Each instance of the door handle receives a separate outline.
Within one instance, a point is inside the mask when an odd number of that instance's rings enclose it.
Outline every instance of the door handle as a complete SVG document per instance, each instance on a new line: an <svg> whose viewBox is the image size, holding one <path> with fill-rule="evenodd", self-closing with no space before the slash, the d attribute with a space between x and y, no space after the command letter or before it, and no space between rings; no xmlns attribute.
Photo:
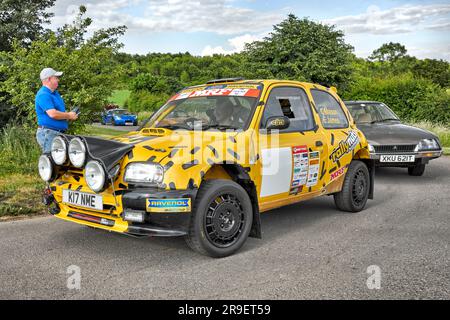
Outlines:
<svg viewBox="0 0 450 320"><path fill-rule="evenodd" d="M315 144L316 147L320 147L324 145L323 144L322 141L316 141Z"/></svg>

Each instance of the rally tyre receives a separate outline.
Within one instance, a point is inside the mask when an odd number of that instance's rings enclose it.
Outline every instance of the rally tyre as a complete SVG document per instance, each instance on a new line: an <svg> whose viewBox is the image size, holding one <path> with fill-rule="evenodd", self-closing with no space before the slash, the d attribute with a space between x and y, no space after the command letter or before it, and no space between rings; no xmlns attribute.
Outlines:
<svg viewBox="0 0 450 320"><path fill-rule="evenodd" d="M202 183L196 197L192 213L186 242L193 250L205 255L217 258L231 255L240 249L247 239L251 229L253 216L252 204L246 191L238 184L230 180L215 179L213 180L207 180Z"/></svg>
<svg viewBox="0 0 450 320"><path fill-rule="evenodd" d="M344 179L342 190L334 195L334 201L338 209L349 212L360 212L365 206L368 198L370 185L370 175L367 166L362 162L354 159L350 164L346 175Z"/></svg>
<svg viewBox="0 0 450 320"><path fill-rule="evenodd" d="M408 167L408 174L411 176L422 176L425 170L425 164L420 164L410 167Z"/></svg>

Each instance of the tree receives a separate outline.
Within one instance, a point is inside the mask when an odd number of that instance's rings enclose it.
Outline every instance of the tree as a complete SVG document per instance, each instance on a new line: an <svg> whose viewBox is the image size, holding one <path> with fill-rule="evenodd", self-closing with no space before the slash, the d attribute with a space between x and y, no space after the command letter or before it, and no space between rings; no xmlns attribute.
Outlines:
<svg viewBox="0 0 450 320"><path fill-rule="evenodd" d="M10 102L16 109L18 115L23 117L31 123L35 123L34 98L37 91L41 85L39 79L39 71L45 67L51 67L64 72L58 91L63 95L67 108L78 106L82 109L82 116L70 126L74 130L80 128L83 124L92 120L92 115L105 105L121 74L121 69L114 60L114 55L121 46L116 39L125 32L125 27L102 29L95 32L88 40L83 37L89 24L84 16L85 8L81 7L80 12L73 24L66 26L57 33L51 33L32 42L29 48L23 47L19 41L14 41L12 45L12 52L0 52L0 73L6 74L6 80L0 84L0 91L7 92L10 97Z"/></svg>
<svg viewBox="0 0 450 320"><path fill-rule="evenodd" d="M386 62L384 61L393 62L397 60L406 56L407 51L405 47L399 43L396 43L390 42L386 44L384 44L379 48L373 51L371 55L369 56L369 60L373 61Z"/></svg>
<svg viewBox="0 0 450 320"><path fill-rule="evenodd" d="M279 24L274 26L274 30L261 41L257 41L246 45L244 56L247 63L246 70L246 76L255 77L274 77L283 79L304 80L331 86L345 87L349 80L351 72L351 64L353 47L345 43L343 31L335 30L335 27L314 22L306 18L299 19L291 13L287 18Z"/></svg>
<svg viewBox="0 0 450 320"><path fill-rule="evenodd" d="M431 80L442 87L450 87L450 64L446 61L442 60L430 59L425 59L423 60L418 60L414 66L413 66L412 70L415 76L426 78Z"/></svg>
<svg viewBox="0 0 450 320"><path fill-rule="evenodd" d="M53 14L46 11L46 10L54 5L55 0L2 0L0 3L0 51L7 51L11 50L13 40L16 39L22 45L29 46L33 40L37 39L44 31L43 24L48 23Z"/></svg>

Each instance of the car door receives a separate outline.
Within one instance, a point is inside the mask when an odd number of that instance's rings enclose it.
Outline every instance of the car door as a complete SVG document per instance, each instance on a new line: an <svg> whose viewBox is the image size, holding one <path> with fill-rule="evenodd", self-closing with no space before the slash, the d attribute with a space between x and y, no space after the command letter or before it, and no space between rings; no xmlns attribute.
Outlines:
<svg viewBox="0 0 450 320"><path fill-rule="evenodd" d="M328 149L324 134L317 124L318 116L313 112L310 101L305 89L300 86L288 85L278 85L270 88L267 95L266 102L261 117L259 135L258 134L261 174L261 180L258 187L262 210L300 200L303 195L320 193L324 185L321 180L327 167ZM284 116L289 118L290 126L286 129L275 132L265 130L265 123L270 116Z"/></svg>
<svg viewBox="0 0 450 320"><path fill-rule="evenodd" d="M341 104L342 102L337 95L325 90L314 88L310 92L320 119L321 126L326 138L325 140L330 147L327 172L328 170L327 183L332 183L345 175L347 167L353 159L353 153L356 146L360 142L357 132L351 128L348 113L345 112Z"/></svg>

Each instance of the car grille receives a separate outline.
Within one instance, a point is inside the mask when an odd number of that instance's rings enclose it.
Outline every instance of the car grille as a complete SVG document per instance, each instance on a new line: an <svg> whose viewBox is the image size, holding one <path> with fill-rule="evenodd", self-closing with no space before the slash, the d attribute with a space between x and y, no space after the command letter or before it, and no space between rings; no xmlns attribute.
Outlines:
<svg viewBox="0 0 450 320"><path fill-rule="evenodd" d="M399 153L410 152L414 152L416 145L375 145L374 148L376 153Z"/></svg>

